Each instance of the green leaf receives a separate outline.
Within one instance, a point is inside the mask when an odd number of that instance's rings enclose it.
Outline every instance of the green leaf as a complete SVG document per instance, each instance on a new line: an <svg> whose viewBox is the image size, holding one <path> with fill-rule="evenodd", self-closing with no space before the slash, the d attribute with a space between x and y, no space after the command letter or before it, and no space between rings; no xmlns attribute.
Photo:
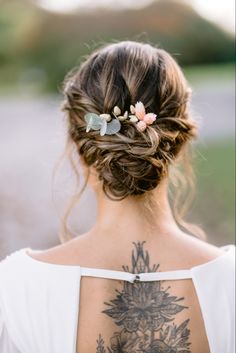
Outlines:
<svg viewBox="0 0 236 353"><path fill-rule="evenodd" d="M120 130L121 126L121 124L119 120L117 119L113 119L111 122L107 123L107 125L106 134L111 135L116 133Z"/></svg>
<svg viewBox="0 0 236 353"><path fill-rule="evenodd" d="M102 125L100 130L100 134L101 136L105 135L107 128L107 122L103 117Z"/></svg>
<svg viewBox="0 0 236 353"><path fill-rule="evenodd" d="M96 130L100 130L100 129L103 125L103 121L105 120L98 115L94 113L87 113L85 116L85 121L87 122L87 126L86 130L87 132L91 129Z"/></svg>

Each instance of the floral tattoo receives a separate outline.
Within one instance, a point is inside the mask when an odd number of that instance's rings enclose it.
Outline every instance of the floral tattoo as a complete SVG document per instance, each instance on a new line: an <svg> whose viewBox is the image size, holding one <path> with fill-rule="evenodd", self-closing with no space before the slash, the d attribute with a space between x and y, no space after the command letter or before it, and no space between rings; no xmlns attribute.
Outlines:
<svg viewBox="0 0 236 353"><path fill-rule="evenodd" d="M190 331L188 327L189 319L186 320L179 325L174 324L175 315L188 308L180 304L184 301L184 297L179 298L171 295L167 292L171 287L164 289L161 285L161 281L131 283L124 281L122 292L117 290L116 297L109 302L105 302L106 308L103 313L111 318L119 328L119 331L115 332L110 340L110 345L106 346L101 334L97 340L97 346L96 353L191 353L190 348L191 343L189 341ZM144 249L144 243L134 243L135 248L132 252L132 265L131 272L128 266L123 266L123 271L135 273L155 272L159 269L159 265L150 266L149 254Z"/></svg>

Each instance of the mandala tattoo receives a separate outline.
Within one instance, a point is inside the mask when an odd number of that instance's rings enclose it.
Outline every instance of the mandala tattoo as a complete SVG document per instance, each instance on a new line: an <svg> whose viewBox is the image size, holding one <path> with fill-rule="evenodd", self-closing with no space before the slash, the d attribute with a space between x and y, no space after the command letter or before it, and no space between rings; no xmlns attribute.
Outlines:
<svg viewBox="0 0 236 353"><path fill-rule="evenodd" d="M101 334L97 340L97 346L96 353L191 353L189 340L190 332L188 327L189 318L177 326L174 321L177 314L188 308L180 304L184 301L184 297L179 298L168 293L169 287L163 290L162 281L132 283L124 281L123 287L122 291L116 290L116 297L109 302L105 302L106 309L102 312L113 320L119 329L110 339L110 345L106 346ZM149 254L144 249L144 243L134 243L135 248L132 252L132 266L131 271L128 266L123 266L123 271L135 273L155 272L159 269L159 265L150 266Z"/></svg>

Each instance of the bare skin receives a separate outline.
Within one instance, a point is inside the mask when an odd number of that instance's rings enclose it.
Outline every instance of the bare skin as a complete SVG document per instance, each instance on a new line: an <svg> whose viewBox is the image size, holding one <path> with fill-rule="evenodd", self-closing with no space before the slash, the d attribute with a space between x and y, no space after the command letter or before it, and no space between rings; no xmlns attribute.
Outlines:
<svg viewBox="0 0 236 353"><path fill-rule="evenodd" d="M64 265L78 265L86 267L101 268L122 271L125 265L131 267L131 254L134 249L134 244L142 244L143 251L148 253L151 265L158 264L161 271L188 269L213 260L222 254L222 250L218 248L181 231L174 220L167 197L167 180L163 180L155 191L155 196L158 201L155 210L155 218L151 223L143 217L141 201L131 197L118 202L109 200L103 193L95 172L91 170L89 182L97 197L97 216L95 226L87 232L66 243L43 251L28 254L37 260L50 263ZM118 327L115 319L104 312L108 307L106 303L115 299L117 290L122 291L123 284L117 281L96 279L97 278L83 278L81 288L80 311L78 330L77 353L86 353L133 353L129 339L134 334L142 340L141 334L139 329L131 335L121 323ZM184 298L180 304L189 309L174 310L173 317L176 326L186 323L185 340L189 347L174 351L164 342L164 338L160 336L160 331L152 335L152 348L145 348L139 352L188 353L210 353L204 325L197 297L191 280L165 281L162 288L162 292L169 287L168 295ZM122 348L116 348L118 343L114 345L114 340L118 340L118 334L127 341Z"/></svg>

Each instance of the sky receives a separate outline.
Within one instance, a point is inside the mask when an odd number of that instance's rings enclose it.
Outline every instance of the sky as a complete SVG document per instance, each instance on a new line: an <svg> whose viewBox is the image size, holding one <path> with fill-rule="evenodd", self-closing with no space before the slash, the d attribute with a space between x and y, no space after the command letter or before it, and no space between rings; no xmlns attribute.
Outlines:
<svg viewBox="0 0 236 353"><path fill-rule="evenodd" d="M36 0L39 5L47 10L57 12L72 12L76 9L94 8L96 6L117 7L117 3L120 7L133 7L135 8L145 6L151 3L153 1L151 0L108 0L45 0ZM190 2L200 14L210 20L215 21L222 26L227 30L234 32L235 30L235 0L226 0L222 1L212 0L185 0L186 3Z"/></svg>

